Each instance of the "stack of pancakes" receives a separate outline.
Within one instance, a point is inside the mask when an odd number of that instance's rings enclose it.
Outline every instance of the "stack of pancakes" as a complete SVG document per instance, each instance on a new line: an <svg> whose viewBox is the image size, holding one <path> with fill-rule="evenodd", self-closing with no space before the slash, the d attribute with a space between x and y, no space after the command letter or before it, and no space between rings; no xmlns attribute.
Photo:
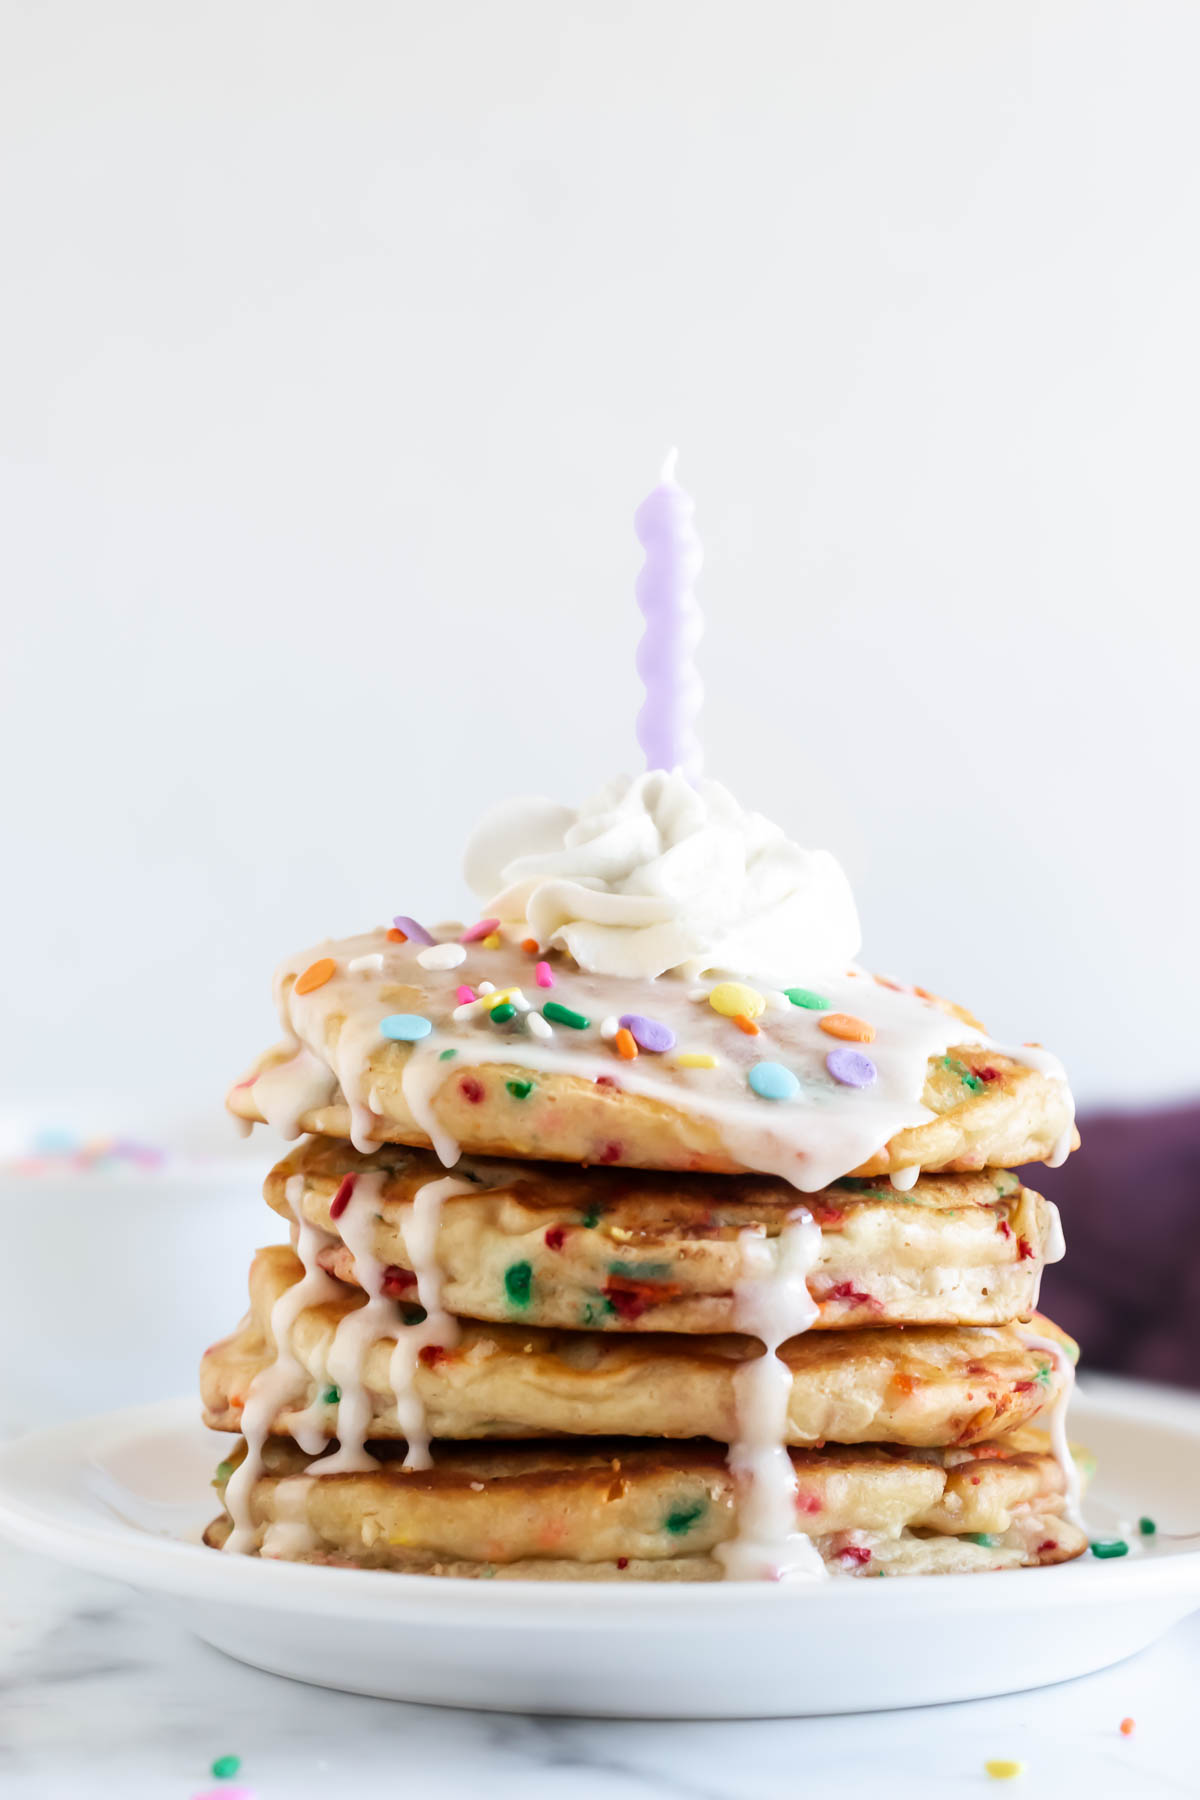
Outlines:
<svg viewBox="0 0 1200 1800"><path fill-rule="evenodd" d="M231 1091L233 1113L303 1138L266 1178L266 1202L289 1226L291 1243L260 1250L251 1270L249 1314L203 1361L202 1387L208 1425L243 1437L216 1476L224 1510L206 1534L210 1545L286 1559L455 1576L673 1580L998 1570L1064 1561L1086 1548L1062 1423L1076 1346L1035 1310L1043 1265L1063 1251L1056 1212L1011 1170L1064 1155L1074 1139L1069 1095L1051 1059L1032 1050L1002 1051L956 1008L853 970L825 993L740 989L762 1003L731 1017L715 987L588 977L569 958L504 933L445 927L436 933L375 932L292 960L276 980L287 1039ZM832 1040L879 1044L869 1081L826 1076L831 1020L849 1021ZM898 1103L901 1062L917 1045L917 1095Z"/></svg>

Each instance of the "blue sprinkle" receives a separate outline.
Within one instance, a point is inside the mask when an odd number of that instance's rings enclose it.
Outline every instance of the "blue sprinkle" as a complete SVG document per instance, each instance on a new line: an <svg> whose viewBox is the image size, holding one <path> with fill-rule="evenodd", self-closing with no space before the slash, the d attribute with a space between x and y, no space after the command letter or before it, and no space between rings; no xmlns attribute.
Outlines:
<svg viewBox="0 0 1200 1800"><path fill-rule="evenodd" d="M380 1031L383 1036L394 1041L413 1042L427 1037L432 1031L432 1022L419 1014L400 1013L387 1016L380 1022Z"/></svg>
<svg viewBox="0 0 1200 1800"><path fill-rule="evenodd" d="M856 1088L866 1087L874 1083L877 1077L876 1066L870 1058L860 1052L847 1048L840 1048L830 1051L825 1060L828 1072L841 1084Z"/></svg>
<svg viewBox="0 0 1200 1800"><path fill-rule="evenodd" d="M784 1066L770 1061L761 1061L750 1069L748 1076L749 1085L758 1096L771 1100L786 1100L794 1098L799 1091L800 1084L796 1076Z"/></svg>

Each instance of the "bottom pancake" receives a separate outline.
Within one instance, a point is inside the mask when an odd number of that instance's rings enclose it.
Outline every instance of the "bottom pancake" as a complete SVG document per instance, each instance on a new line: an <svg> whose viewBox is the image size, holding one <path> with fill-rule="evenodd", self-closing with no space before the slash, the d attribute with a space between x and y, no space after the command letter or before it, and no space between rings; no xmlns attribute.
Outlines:
<svg viewBox="0 0 1200 1800"><path fill-rule="evenodd" d="M703 1581L724 1578L718 1550L736 1534L736 1493L721 1447L708 1443L649 1445L622 1440L511 1446L440 1445L432 1470L403 1469L403 1446L374 1445L378 1466L360 1472L320 1475L321 1466L291 1442L275 1440L265 1447L263 1474L250 1490L251 1553L275 1559L460 1577L587 1580L632 1579ZM1087 1549L1086 1535L1062 1516L1063 1475L1038 1434L1026 1433L972 1448L916 1451L874 1445L790 1452L797 1481L797 1527L811 1537L829 1573L861 1576L988 1571L1066 1561ZM225 1513L205 1533L206 1544L220 1549L231 1530ZM241 1442L214 1482L220 1493L246 1451Z"/></svg>

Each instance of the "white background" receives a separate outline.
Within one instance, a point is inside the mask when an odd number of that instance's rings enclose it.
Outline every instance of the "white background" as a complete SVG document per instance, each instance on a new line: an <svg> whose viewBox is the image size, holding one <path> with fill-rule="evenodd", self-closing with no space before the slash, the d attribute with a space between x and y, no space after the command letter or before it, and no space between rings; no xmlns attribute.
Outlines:
<svg viewBox="0 0 1200 1800"><path fill-rule="evenodd" d="M855 879L870 963L958 996L1005 1036L1045 1040L1067 1057L1083 1100L1139 1101L1195 1086L1197 653L1199 12L1194 5L943 0L348 3L8 1L0 73L0 537L4 598L4 1085L10 1101L157 1131L218 1129L221 1088L271 1036L268 973L284 951L405 912L445 916L465 907L457 859L474 816L514 789L578 798L636 757L632 510L675 441L706 545L703 731L710 770L800 838L836 849Z"/></svg>

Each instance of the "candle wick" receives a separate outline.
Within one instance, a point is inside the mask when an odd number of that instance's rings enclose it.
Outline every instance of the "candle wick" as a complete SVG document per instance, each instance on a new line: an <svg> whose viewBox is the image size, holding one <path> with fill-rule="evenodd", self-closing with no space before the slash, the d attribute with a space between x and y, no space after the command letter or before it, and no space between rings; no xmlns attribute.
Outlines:
<svg viewBox="0 0 1200 1800"><path fill-rule="evenodd" d="M664 485L674 485L676 478L676 469L678 457L678 447L672 447L668 452L663 462L660 477L660 483Z"/></svg>

